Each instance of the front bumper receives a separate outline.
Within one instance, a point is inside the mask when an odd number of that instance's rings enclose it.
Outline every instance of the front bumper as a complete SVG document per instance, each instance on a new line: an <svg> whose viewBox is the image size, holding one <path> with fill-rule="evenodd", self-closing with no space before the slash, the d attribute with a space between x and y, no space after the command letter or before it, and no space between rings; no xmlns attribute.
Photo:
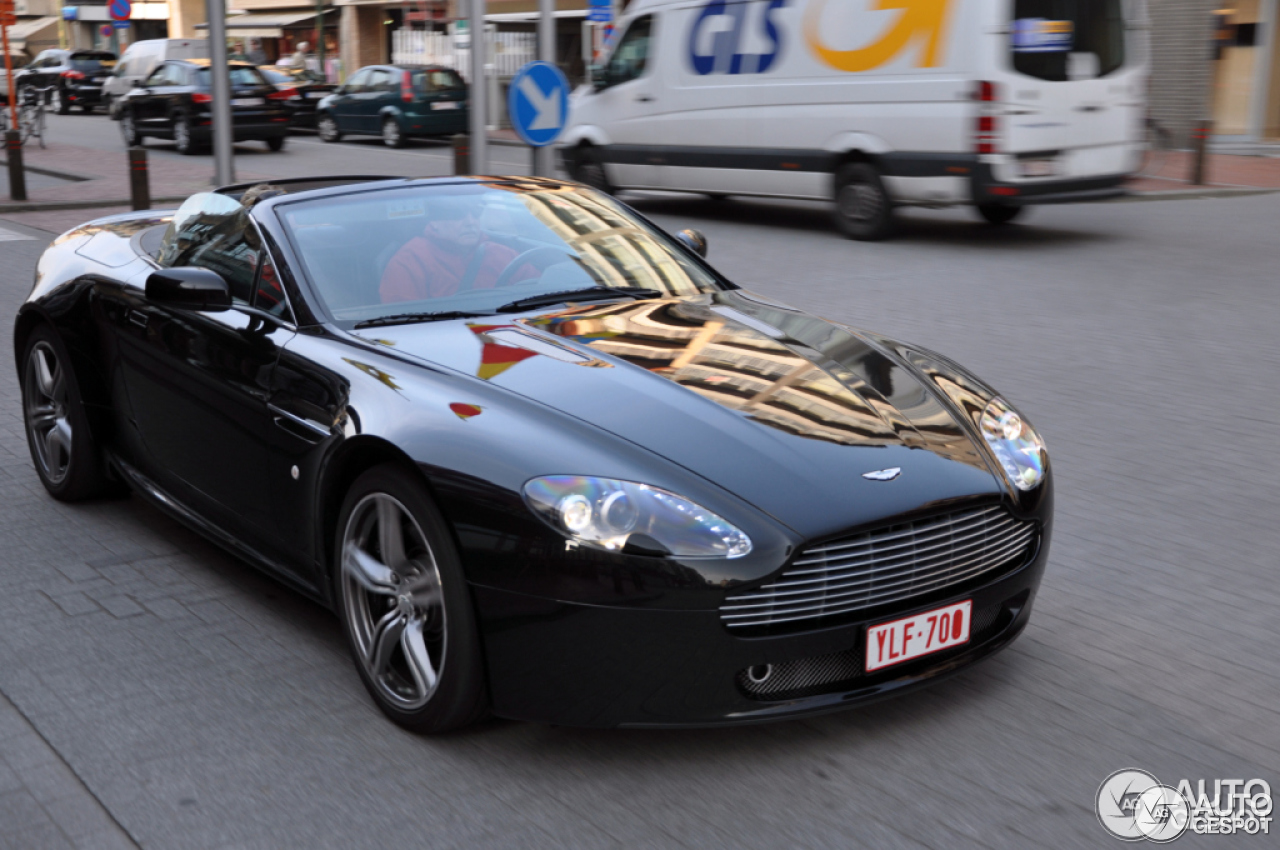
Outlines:
<svg viewBox="0 0 1280 850"><path fill-rule="evenodd" d="M1013 206L1099 201L1125 195L1123 185L1129 174L1119 174L1094 177L1014 183L1000 181L995 178L990 163L978 163L972 174L972 195L974 204L1001 204Z"/></svg>
<svg viewBox="0 0 1280 850"><path fill-rule="evenodd" d="M513 719L588 727L665 727L733 725L832 712L893 695L954 673L1006 647L1025 627L1047 558L1049 538L1047 527L1035 555L1018 567L965 592L902 607L860 622L773 637L742 637L729 633L716 610L655 610L576 604L473 585L487 659L494 713ZM770 696L751 696L741 684L740 673L759 664L785 665L838 654L861 659L868 625L972 598L974 631L968 644L870 674L859 671L829 685Z"/></svg>

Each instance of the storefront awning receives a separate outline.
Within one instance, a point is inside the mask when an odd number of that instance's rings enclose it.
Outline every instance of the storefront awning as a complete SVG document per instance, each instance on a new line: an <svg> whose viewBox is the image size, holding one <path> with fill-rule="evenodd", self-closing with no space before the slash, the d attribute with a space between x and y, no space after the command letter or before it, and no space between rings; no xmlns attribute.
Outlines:
<svg viewBox="0 0 1280 850"><path fill-rule="evenodd" d="M317 13L313 10L273 13L251 13L229 16L226 22L227 35L237 37L282 38L286 29L313 22ZM196 24L195 30L207 30L208 26L207 22ZM329 14L330 10L326 10L327 24L332 25L333 17Z"/></svg>
<svg viewBox="0 0 1280 850"><path fill-rule="evenodd" d="M59 18L54 16L22 20L15 25L8 27L8 35L11 52L26 50L30 42L32 47L40 49L56 46L58 42L56 29ZM46 28L53 28L49 38L40 38ZM31 50L26 51L33 53L37 51Z"/></svg>

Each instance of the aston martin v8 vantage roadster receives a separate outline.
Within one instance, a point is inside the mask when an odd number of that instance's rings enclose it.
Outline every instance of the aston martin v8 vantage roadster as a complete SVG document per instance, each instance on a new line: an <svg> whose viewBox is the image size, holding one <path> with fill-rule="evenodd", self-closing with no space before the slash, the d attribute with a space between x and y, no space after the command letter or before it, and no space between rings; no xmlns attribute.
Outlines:
<svg viewBox="0 0 1280 850"><path fill-rule="evenodd" d="M13 332L28 436L36 472L53 497L70 501L125 487L337 613L367 692L394 722L424 733L458 728L485 714L584 727L744 724L841 709L950 675L1006 646L1025 628L1048 554L1052 516L1052 477L1043 439L1004 397L943 355L815 317L734 285L704 261L706 242L694 230L671 236L616 200L576 184L533 178L404 179L349 177L235 186L193 196L176 211L111 215L62 234L44 254Z"/></svg>

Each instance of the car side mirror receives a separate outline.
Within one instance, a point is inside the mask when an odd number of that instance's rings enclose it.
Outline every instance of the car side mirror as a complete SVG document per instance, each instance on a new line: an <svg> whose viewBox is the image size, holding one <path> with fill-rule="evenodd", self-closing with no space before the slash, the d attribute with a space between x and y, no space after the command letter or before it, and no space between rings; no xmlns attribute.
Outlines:
<svg viewBox="0 0 1280 850"><path fill-rule="evenodd" d="M696 253L701 257L705 258L707 253L707 240L704 234L695 229L685 229L676 234L675 238L685 246Z"/></svg>
<svg viewBox="0 0 1280 850"><path fill-rule="evenodd" d="M604 89L610 85L608 65L592 65L590 68L590 78L592 82L592 87L597 91Z"/></svg>
<svg viewBox="0 0 1280 850"><path fill-rule="evenodd" d="M228 309L232 302L228 284L218 273L199 267L180 267L165 269L151 273L147 278L145 292L147 299L158 304L183 309L208 312L219 312Z"/></svg>
<svg viewBox="0 0 1280 850"><path fill-rule="evenodd" d="M140 89L144 88L144 82L141 80L135 80L132 84L132 89Z"/></svg>

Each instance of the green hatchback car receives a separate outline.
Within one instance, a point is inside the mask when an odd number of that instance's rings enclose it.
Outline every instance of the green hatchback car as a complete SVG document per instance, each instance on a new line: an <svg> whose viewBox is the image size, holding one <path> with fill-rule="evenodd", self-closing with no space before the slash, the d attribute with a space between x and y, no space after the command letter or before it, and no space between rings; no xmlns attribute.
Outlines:
<svg viewBox="0 0 1280 850"><path fill-rule="evenodd" d="M323 99L317 107L316 126L322 141L337 142L345 135L380 135L389 147L402 147L409 137L446 135L468 132L468 90L465 82L455 70L441 66L378 65L361 68L331 95Z"/></svg>

